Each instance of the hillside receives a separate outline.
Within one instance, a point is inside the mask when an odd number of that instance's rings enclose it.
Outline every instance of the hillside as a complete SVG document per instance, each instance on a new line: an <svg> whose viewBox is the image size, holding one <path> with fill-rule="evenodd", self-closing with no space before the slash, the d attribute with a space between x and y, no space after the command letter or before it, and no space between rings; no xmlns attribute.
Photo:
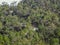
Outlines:
<svg viewBox="0 0 60 45"><path fill-rule="evenodd" d="M0 45L60 45L60 0L23 0L19 3L18 4L16 7L15 2L14 2L10 5L6 4L8 3L2 3L4 4L0 5Z"/></svg>

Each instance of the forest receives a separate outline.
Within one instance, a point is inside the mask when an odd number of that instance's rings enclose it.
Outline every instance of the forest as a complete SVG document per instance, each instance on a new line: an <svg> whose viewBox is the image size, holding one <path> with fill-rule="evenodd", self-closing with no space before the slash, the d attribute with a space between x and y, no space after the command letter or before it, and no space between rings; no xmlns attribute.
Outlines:
<svg viewBox="0 0 60 45"><path fill-rule="evenodd" d="M3 2L1 6L0 4L0 45L60 45L60 0L22 0L22 1L17 4L19 5L15 5L16 3L17 2L12 2L10 6L7 2Z"/></svg>

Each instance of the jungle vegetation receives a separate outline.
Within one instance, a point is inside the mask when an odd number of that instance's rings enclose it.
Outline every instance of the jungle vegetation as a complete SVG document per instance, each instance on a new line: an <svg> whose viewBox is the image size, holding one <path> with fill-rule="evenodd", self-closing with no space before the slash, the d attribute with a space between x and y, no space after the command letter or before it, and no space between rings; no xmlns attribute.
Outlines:
<svg viewBox="0 0 60 45"><path fill-rule="evenodd" d="M16 3L17 2L12 2L10 6L8 3L4 2L3 2L1 6L0 4L0 45L60 45L60 0L23 0L19 3L17 4L19 5L15 5Z"/></svg>

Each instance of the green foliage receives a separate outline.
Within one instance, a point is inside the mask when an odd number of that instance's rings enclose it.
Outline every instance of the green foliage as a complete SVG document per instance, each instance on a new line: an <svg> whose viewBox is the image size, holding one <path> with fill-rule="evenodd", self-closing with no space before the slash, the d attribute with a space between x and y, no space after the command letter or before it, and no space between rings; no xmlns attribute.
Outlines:
<svg viewBox="0 0 60 45"><path fill-rule="evenodd" d="M0 6L0 45L60 45L60 0L23 0L19 3L17 4L19 5L15 6L15 3L14 3L10 5L9 5L5 2L1 5Z"/></svg>
<svg viewBox="0 0 60 45"><path fill-rule="evenodd" d="M3 27L3 25L1 21L0 23L0 29L4 28Z"/></svg>

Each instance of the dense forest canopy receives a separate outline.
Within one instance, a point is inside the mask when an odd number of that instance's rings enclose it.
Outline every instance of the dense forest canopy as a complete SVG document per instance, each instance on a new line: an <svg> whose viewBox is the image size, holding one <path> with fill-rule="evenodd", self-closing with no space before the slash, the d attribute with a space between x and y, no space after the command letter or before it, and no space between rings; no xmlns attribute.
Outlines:
<svg viewBox="0 0 60 45"><path fill-rule="evenodd" d="M13 2L9 5L8 3L5 2L1 4L3 5L0 5L0 45L60 45L60 0L23 0L19 3L17 4L19 5L15 5L16 3L17 2Z"/></svg>

